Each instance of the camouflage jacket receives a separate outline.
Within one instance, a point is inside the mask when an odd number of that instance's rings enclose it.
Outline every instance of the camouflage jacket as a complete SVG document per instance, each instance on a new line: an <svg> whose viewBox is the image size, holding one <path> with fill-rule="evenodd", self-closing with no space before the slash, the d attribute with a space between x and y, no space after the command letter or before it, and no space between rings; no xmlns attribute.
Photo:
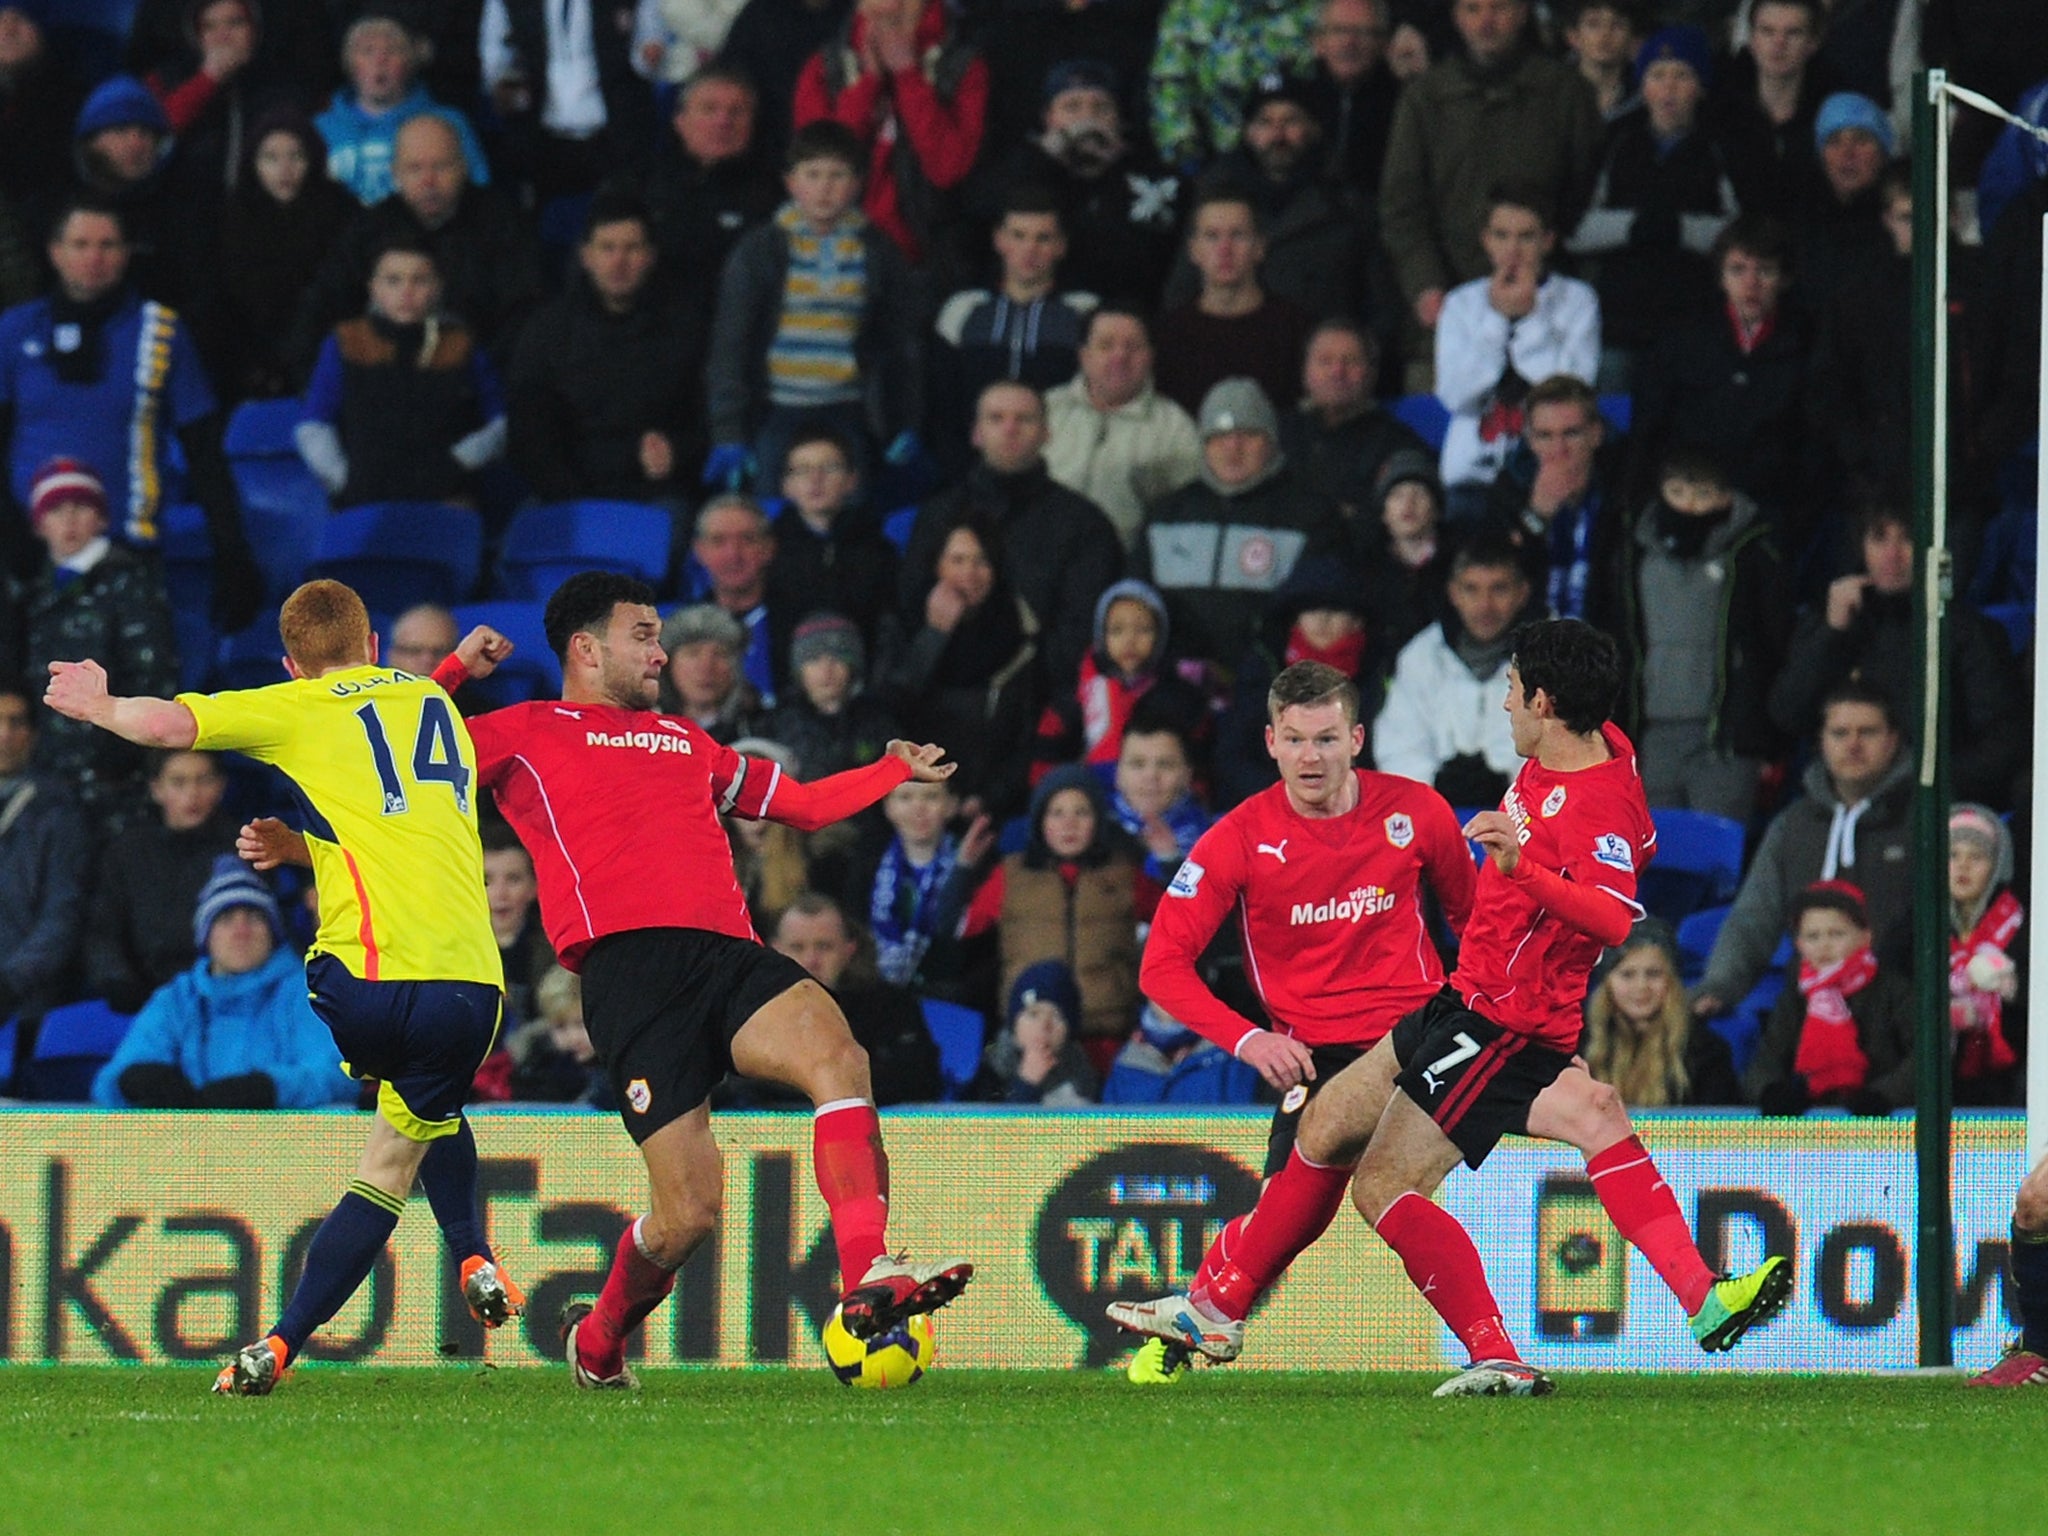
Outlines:
<svg viewBox="0 0 2048 1536"><path fill-rule="evenodd" d="M1313 31L1320 8L1319 0L1171 0L1161 18L1151 72L1152 129L1158 153L1171 165L1205 162L1235 147L1240 136L1242 103L1265 76L1306 72L1313 64Z"/></svg>

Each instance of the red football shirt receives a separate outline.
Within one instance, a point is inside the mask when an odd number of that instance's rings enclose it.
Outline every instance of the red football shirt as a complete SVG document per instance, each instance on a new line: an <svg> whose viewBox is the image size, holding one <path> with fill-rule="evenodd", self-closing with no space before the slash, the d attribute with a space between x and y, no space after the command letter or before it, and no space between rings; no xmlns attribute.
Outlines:
<svg viewBox="0 0 2048 1536"><path fill-rule="evenodd" d="M1488 859L1481 868L1473 921L1463 936L1453 985L1467 1005L1491 1021L1565 1051L1574 1049L1581 1035L1587 979L1604 948L1601 941L1549 913L1522 885L1506 876ZM1520 827L1521 857L1572 882L1603 891L1638 918L1643 912L1635 900L1638 873L1653 855L1656 838L1630 741L1611 723L1602 732L1613 757L1602 763L1566 773L1546 769L1534 759L1526 761L1500 806Z"/></svg>
<svg viewBox="0 0 2048 1536"><path fill-rule="evenodd" d="M1195 961L1234 909L1240 926L1247 969L1276 1030L1309 1044L1370 1045L1441 988L1445 978L1417 895L1426 875L1454 928L1463 929L1471 910L1476 880L1472 854L1446 801L1428 786L1394 775L1358 770L1359 803L1343 817L1307 818L1292 810L1283 785L1273 785L1234 808L1196 842L1154 914L1141 968L1144 994L1168 1013L1229 1051L1257 1027L1218 1000L1197 975Z"/></svg>

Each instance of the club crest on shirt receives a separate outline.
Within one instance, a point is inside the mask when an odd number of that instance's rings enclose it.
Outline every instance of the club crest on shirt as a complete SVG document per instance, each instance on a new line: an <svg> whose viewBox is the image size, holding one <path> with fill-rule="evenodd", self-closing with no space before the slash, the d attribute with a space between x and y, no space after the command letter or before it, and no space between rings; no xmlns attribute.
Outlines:
<svg viewBox="0 0 2048 1536"><path fill-rule="evenodd" d="M637 1114L646 1114L651 1104L651 1093L647 1081L643 1078L635 1078L627 1084L626 1096L630 1106Z"/></svg>
<svg viewBox="0 0 2048 1536"><path fill-rule="evenodd" d="M1627 839L1618 834L1602 834L1595 840L1594 857L1597 862L1625 871L1633 872L1634 866L1633 852Z"/></svg>
<svg viewBox="0 0 2048 1536"><path fill-rule="evenodd" d="M1553 817L1563 808L1566 800L1566 787L1558 784L1542 802L1541 815L1547 819Z"/></svg>
<svg viewBox="0 0 2048 1536"><path fill-rule="evenodd" d="M1185 899L1195 896L1200 882L1205 872L1204 867L1190 859L1183 861L1168 888L1168 895Z"/></svg>
<svg viewBox="0 0 2048 1536"><path fill-rule="evenodd" d="M1387 817L1383 825L1388 843L1397 849L1404 849L1412 843L1414 835L1414 828L1411 818L1403 813L1397 813Z"/></svg>
<svg viewBox="0 0 2048 1536"><path fill-rule="evenodd" d="M1302 1084L1296 1084L1288 1090L1281 1103L1281 1112L1287 1114L1295 1113L1305 1105L1309 1096L1307 1087Z"/></svg>

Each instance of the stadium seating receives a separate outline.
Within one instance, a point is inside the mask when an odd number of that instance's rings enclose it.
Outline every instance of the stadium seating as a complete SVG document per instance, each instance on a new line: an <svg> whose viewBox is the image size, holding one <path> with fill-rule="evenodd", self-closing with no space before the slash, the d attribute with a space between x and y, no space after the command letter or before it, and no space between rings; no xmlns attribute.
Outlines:
<svg viewBox="0 0 2048 1536"><path fill-rule="evenodd" d="M1633 407L1632 396L1626 393L1607 393L1599 396L1597 402L1599 412L1613 432L1618 435L1626 435L1632 423Z"/></svg>
<svg viewBox="0 0 2048 1536"><path fill-rule="evenodd" d="M2014 655L2021 655L2032 645L2035 634L2035 611L2032 605L2021 603L1988 606L1982 610L1986 616L2002 626Z"/></svg>
<svg viewBox="0 0 2048 1536"><path fill-rule="evenodd" d="M471 690L491 707L558 695L562 684L561 664L548 645L543 622L544 605L535 602L495 601L458 607L454 611L458 632L465 634L476 625L487 625L503 633L514 645L513 655L500 665L491 678L466 686L465 698Z"/></svg>
<svg viewBox="0 0 2048 1536"><path fill-rule="evenodd" d="M1675 924L1696 911L1733 898L1740 880L1746 831L1740 822L1706 813L1675 809L1659 809L1652 814L1658 836L1656 856L1640 876L1637 898L1651 913Z"/></svg>
<svg viewBox="0 0 2048 1536"><path fill-rule="evenodd" d="M505 534L499 561L498 597L544 601L562 581L581 570L600 569L631 575L659 586L668 570L674 522L665 510L637 503L588 500L531 507L516 515Z"/></svg>
<svg viewBox="0 0 2048 1536"><path fill-rule="evenodd" d="M294 397L274 400L251 400L239 405L230 417L223 439L224 451L230 459L299 458L293 431L306 415L304 404Z"/></svg>
<svg viewBox="0 0 2048 1536"><path fill-rule="evenodd" d="M160 528L159 545L180 663L179 678L181 689L202 688L212 670L216 640L209 615L213 588L212 549L201 509L189 504L175 504L165 509Z"/></svg>
<svg viewBox="0 0 2048 1536"><path fill-rule="evenodd" d="M899 508L885 517L882 524L883 534L896 548L900 553L907 550L918 509L914 505Z"/></svg>
<svg viewBox="0 0 2048 1536"><path fill-rule="evenodd" d="M83 1101L89 1098L93 1077L118 1048L134 1017L117 1012L102 1000L91 1000L53 1009L42 1020L26 1074L27 1097L48 1101Z"/></svg>
<svg viewBox="0 0 2048 1536"><path fill-rule="evenodd" d="M220 638L215 651L209 687L220 689L240 689L258 687L282 681L286 675L282 668L283 650L275 615L260 619L245 630Z"/></svg>
<svg viewBox="0 0 2048 1536"><path fill-rule="evenodd" d="M1418 434L1434 450L1440 450L1448 429L1451 413L1434 394L1413 394L1396 399L1389 407L1391 414Z"/></svg>
<svg viewBox="0 0 2048 1536"><path fill-rule="evenodd" d="M18 1020L12 1017L0 1021L0 1097L12 1095L14 1090L13 1077L18 1038Z"/></svg>
<svg viewBox="0 0 2048 1536"><path fill-rule="evenodd" d="M308 574L338 579L355 589L373 614L395 615L421 602L452 606L471 594L481 569L483 534L480 516L469 509L438 504L393 502L357 507L330 516L321 527L315 559Z"/></svg>
<svg viewBox="0 0 2048 1536"><path fill-rule="evenodd" d="M932 998L921 998L920 1003L927 1028L938 1049L945 1100L956 1100L979 1068L984 1044L985 1020L979 1012L963 1005Z"/></svg>
<svg viewBox="0 0 2048 1536"><path fill-rule="evenodd" d="M1703 974L1717 936L1731 909L1729 905L1724 904L1701 909L1687 915L1676 924L1676 932L1681 980L1688 986L1695 985Z"/></svg>

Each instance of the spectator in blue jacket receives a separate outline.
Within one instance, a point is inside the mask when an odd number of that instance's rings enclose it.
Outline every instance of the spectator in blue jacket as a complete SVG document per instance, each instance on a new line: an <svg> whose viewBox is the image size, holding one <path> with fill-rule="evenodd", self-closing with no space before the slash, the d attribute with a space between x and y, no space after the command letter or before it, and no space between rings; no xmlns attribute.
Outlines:
<svg viewBox="0 0 2048 1536"><path fill-rule="evenodd" d="M343 40L342 63L348 82L336 91L328 108L314 122L328 149L328 175L348 189L367 208L396 191L393 169L397 131L408 121L425 113L441 117L455 131L472 185L489 184L488 162L472 127L463 115L435 101L415 78L427 55L425 43L389 11L374 9L350 25Z"/></svg>
<svg viewBox="0 0 2048 1536"><path fill-rule="evenodd" d="M202 958L152 996L92 1085L92 1099L104 1107L253 1109L307 1108L355 1102L358 1087L340 1068L333 1040L308 1003L300 957L281 946L281 918L275 898L263 879L231 855L223 855L202 894L194 919L194 940Z"/></svg>
<svg viewBox="0 0 2048 1536"><path fill-rule="evenodd" d="M1104 1082L1101 1095L1102 1104L1178 1104L1193 1105L1248 1104L1256 1101L1259 1073L1148 1002L1141 1014L1138 1029L1118 1054Z"/></svg>

